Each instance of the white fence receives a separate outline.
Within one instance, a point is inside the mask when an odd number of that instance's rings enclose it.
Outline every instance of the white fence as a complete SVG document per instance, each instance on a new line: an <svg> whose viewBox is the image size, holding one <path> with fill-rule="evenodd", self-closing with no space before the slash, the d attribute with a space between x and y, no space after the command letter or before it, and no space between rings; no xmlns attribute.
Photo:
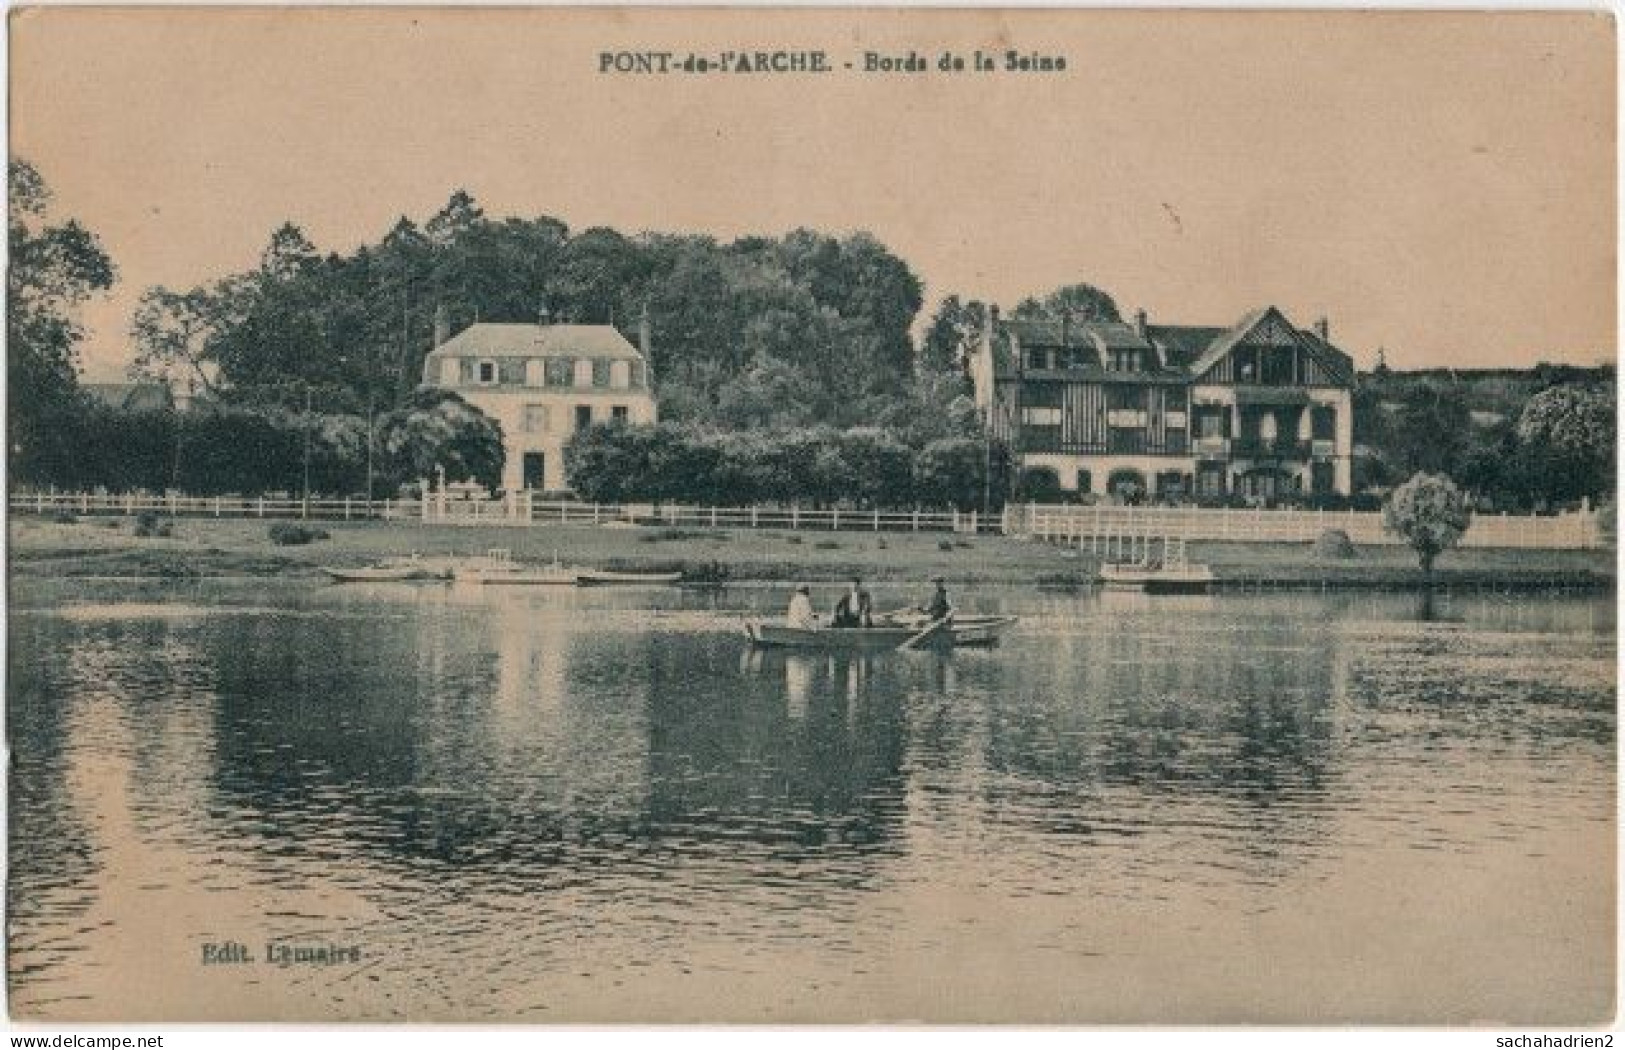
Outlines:
<svg viewBox="0 0 1625 1050"><path fill-rule="evenodd" d="M11 513L94 515L154 513L174 517L255 518L295 518L329 520L419 520L423 517L420 500L314 499L259 497L195 497L149 494L13 493L7 502Z"/></svg>
<svg viewBox="0 0 1625 1050"><path fill-rule="evenodd" d="M533 500L527 493L490 501L430 498L427 508L421 500L314 499L45 493L13 493L8 501L11 513L94 515L154 513L178 517L251 518L298 518L333 521L394 520L439 524L500 526L640 524L695 528L759 528L830 531L1001 532L1102 550L1137 538L1170 537L1199 540L1308 542L1327 529L1342 529L1356 544L1387 544L1403 542L1383 529L1381 512L1047 505L1012 505L1001 515L981 516L974 512L894 511L784 507L704 507L669 505L615 505ZM1592 549L1605 546L1595 511L1584 510L1552 515L1475 515L1462 544L1469 547Z"/></svg>
<svg viewBox="0 0 1625 1050"><path fill-rule="evenodd" d="M1384 529L1381 512L1205 508L1028 505L1021 508L1013 529L1038 538L1102 550L1114 543L1137 538L1166 536L1194 540L1250 542L1268 541L1305 542L1314 540L1326 529L1341 529L1357 544L1397 544L1405 541ZM1470 547L1569 549L1592 549L1604 546L1595 511L1585 510L1552 515L1474 515L1461 546Z"/></svg>

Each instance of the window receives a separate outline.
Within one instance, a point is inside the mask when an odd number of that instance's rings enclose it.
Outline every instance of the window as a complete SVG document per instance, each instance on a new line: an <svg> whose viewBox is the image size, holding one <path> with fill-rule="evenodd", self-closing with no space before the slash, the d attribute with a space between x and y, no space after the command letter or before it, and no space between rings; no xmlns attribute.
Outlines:
<svg viewBox="0 0 1625 1050"><path fill-rule="evenodd" d="M1022 418L1024 423L1030 425L1047 425L1058 426L1062 421L1061 409L1054 407L1029 407L1023 407Z"/></svg>
<svg viewBox="0 0 1625 1050"><path fill-rule="evenodd" d="M522 431L529 433L538 433L545 432L548 427L548 406L531 404L524 406L522 425Z"/></svg>
<svg viewBox="0 0 1625 1050"><path fill-rule="evenodd" d="M575 409L575 427L577 431L585 430L592 425L592 413L591 406L587 405L578 405Z"/></svg>
<svg viewBox="0 0 1625 1050"><path fill-rule="evenodd" d="M1141 356L1139 350L1127 349L1113 349L1110 356L1111 366L1112 371L1131 372L1139 372L1141 368Z"/></svg>
<svg viewBox="0 0 1625 1050"><path fill-rule="evenodd" d="M590 387L593 383L594 362L588 359L577 359L575 363L574 386L579 387Z"/></svg>
<svg viewBox="0 0 1625 1050"><path fill-rule="evenodd" d="M545 384L544 363L541 359L530 359L524 362L524 385L531 387L541 387Z"/></svg>
<svg viewBox="0 0 1625 1050"><path fill-rule="evenodd" d="M1026 355L1027 363L1027 368L1031 370L1041 370L1047 367L1047 352L1041 348L1029 348Z"/></svg>
<svg viewBox="0 0 1625 1050"><path fill-rule="evenodd" d="M611 407L611 418L613 422L620 423L624 423L628 421L629 415L628 407L623 405L616 405Z"/></svg>
<svg viewBox="0 0 1625 1050"><path fill-rule="evenodd" d="M1081 495L1086 495L1091 493L1092 489L1092 476L1090 470L1085 469L1076 471L1076 492Z"/></svg>
<svg viewBox="0 0 1625 1050"><path fill-rule="evenodd" d="M1329 406L1316 405L1312 410L1312 435L1315 440L1334 440L1336 436L1335 431L1336 414L1335 409Z"/></svg>
<svg viewBox="0 0 1625 1050"><path fill-rule="evenodd" d="M608 387L610 383L610 362L606 360L593 360L591 378L593 387Z"/></svg>
<svg viewBox="0 0 1625 1050"><path fill-rule="evenodd" d="M631 384L631 372L630 363L626 361L616 361L611 364L610 379L610 386L617 389L627 389Z"/></svg>
<svg viewBox="0 0 1625 1050"><path fill-rule="evenodd" d="M1183 430L1186 426L1186 416L1184 410L1176 410L1170 409L1166 412L1165 419L1166 428Z"/></svg>
<svg viewBox="0 0 1625 1050"><path fill-rule="evenodd" d="M483 385L492 385L498 382L497 364L493 361L483 360L478 362L476 372L477 382Z"/></svg>
<svg viewBox="0 0 1625 1050"><path fill-rule="evenodd" d="M1261 352L1262 383L1266 385L1289 385L1293 383L1296 363L1294 350L1274 348Z"/></svg>
<svg viewBox="0 0 1625 1050"><path fill-rule="evenodd" d="M1225 487L1225 472L1221 469L1200 470L1196 478L1196 487L1197 495L1201 497L1218 497L1224 495Z"/></svg>
<svg viewBox="0 0 1625 1050"><path fill-rule="evenodd" d="M1147 424L1147 413L1140 409L1115 408L1108 411L1108 426L1115 428L1144 428Z"/></svg>
<svg viewBox="0 0 1625 1050"><path fill-rule="evenodd" d="M551 387L566 387L571 385L574 373L574 363L572 359L566 358L548 358L545 363L545 385Z"/></svg>
<svg viewBox="0 0 1625 1050"><path fill-rule="evenodd" d="M1205 439L1216 439L1225 437L1225 418L1219 411L1203 412L1197 416L1198 436Z"/></svg>

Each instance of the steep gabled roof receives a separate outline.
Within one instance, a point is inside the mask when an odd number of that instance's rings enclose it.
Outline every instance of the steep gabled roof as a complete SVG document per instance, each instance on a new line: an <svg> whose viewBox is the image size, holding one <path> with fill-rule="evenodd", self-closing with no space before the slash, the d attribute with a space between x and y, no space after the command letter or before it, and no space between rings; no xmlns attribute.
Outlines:
<svg viewBox="0 0 1625 1050"><path fill-rule="evenodd" d="M1047 347L1092 347L1100 350L1117 349L1151 349L1150 344L1140 337L1133 325L1120 322L1091 322L1025 321L1012 320L1004 323L1007 330L1014 333L1023 345Z"/></svg>
<svg viewBox="0 0 1625 1050"><path fill-rule="evenodd" d="M1143 339L1133 325L1122 323L1082 322L1065 324L1047 321L1000 321L993 348L993 372L997 378L1008 378L1024 372L1010 351L1012 336L1024 347L1065 347L1096 350L1102 354L1111 349L1152 349L1160 355L1160 369L1136 373L1114 373L1096 367L1068 369L1053 375L1079 379L1138 382L1173 373L1195 380L1244 341L1260 325L1272 317L1338 381L1353 384L1355 372L1352 357L1313 332L1297 329L1272 305L1251 311L1232 326L1148 325ZM1026 369L1025 374L1037 378L1039 374Z"/></svg>
<svg viewBox="0 0 1625 1050"><path fill-rule="evenodd" d="M1217 339L1229 330L1225 327L1170 325L1149 325L1148 330L1149 339L1160 347L1167 367L1185 370Z"/></svg>
<svg viewBox="0 0 1625 1050"><path fill-rule="evenodd" d="M1314 331L1297 330L1300 339L1324 367L1342 382L1353 385L1356 377L1356 370L1352 356L1319 337Z"/></svg>
<svg viewBox="0 0 1625 1050"><path fill-rule="evenodd" d="M554 325L478 323L465 329L432 351L428 357L582 357L642 360L642 355L617 329L609 325L560 324Z"/></svg>
<svg viewBox="0 0 1625 1050"><path fill-rule="evenodd" d="M1280 316L1272 305L1250 312L1234 325L1219 334L1188 368L1193 375L1199 377L1231 351L1254 329L1272 314Z"/></svg>
<svg viewBox="0 0 1625 1050"><path fill-rule="evenodd" d="M1269 306L1250 312L1234 325L1217 336L1194 362L1188 366L1193 377L1198 378L1238 346L1257 328L1272 319L1278 321L1281 327L1291 333L1299 347L1305 350L1323 367L1342 382L1353 383L1354 371L1352 358L1313 332L1295 328L1276 307Z"/></svg>

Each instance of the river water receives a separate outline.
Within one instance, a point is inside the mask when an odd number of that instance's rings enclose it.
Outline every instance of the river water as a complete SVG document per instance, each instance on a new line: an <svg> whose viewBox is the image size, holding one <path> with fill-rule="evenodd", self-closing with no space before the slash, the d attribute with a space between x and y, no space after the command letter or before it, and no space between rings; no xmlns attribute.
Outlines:
<svg viewBox="0 0 1625 1050"><path fill-rule="evenodd" d="M750 652L739 627L748 612L780 613L781 589L681 592L244 582L189 584L14 582L10 611L10 979L13 1016L40 1018L749 1021L1300 1022L1575 1023L1609 1016L1614 990L1615 626L1612 599L1285 595L1167 598L994 589L956 596L965 607L1019 612L1021 623L997 650L851 657ZM277 951L319 947L327 962L277 963ZM879 587L879 607L926 597Z"/></svg>

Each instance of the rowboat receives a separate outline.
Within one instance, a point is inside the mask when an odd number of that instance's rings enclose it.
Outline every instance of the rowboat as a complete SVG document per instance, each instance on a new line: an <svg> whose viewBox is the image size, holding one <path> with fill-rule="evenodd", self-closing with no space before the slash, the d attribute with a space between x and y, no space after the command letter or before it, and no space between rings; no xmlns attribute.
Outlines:
<svg viewBox="0 0 1625 1050"><path fill-rule="evenodd" d="M372 566L348 568L322 566L322 571L336 582L396 582L443 581L451 578L451 572L443 566L431 565L413 556L407 558L389 559Z"/></svg>
<svg viewBox="0 0 1625 1050"><path fill-rule="evenodd" d="M894 626L879 626L867 628L826 628L808 629L768 623L746 622L745 631L753 645L766 648L787 648L855 651L876 651L901 648L912 641L910 648L951 647L954 638L947 622L939 622L922 629Z"/></svg>
<svg viewBox="0 0 1625 1050"><path fill-rule="evenodd" d="M868 628L798 628L776 624L748 622L744 628L753 645L768 648L795 648L870 651L900 648L907 643L909 648L935 648L995 645L1002 634L1019 620L1013 616L971 616L942 621L899 622L882 620Z"/></svg>
<svg viewBox="0 0 1625 1050"><path fill-rule="evenodd" d="M583 586L622 585L666 585L678 583L682 578L682 572L623 572L603 570L577 570L574 583Z"/></svg>
<svg viewBox="0 0 1625 1050"><path fill-rule="evenodd" d="M955 647L996 645L1004 633L1018 622L1019 617L1011 615L969 615L955 614L949 624ZM910 611L900 611L883 615L876 623L886 627L903 627L919 630L931 621L927 614Z"/></svg>
<svg viewBox="0 0 1625 1050"><path fill-rule="evenodd" d="M454 579L459 582L493 585L574 585L580 569L560 564L556 558L551 565L532 565L514 561L507 549L490 549L484 559L460 565L454 572Z"/></svg>

